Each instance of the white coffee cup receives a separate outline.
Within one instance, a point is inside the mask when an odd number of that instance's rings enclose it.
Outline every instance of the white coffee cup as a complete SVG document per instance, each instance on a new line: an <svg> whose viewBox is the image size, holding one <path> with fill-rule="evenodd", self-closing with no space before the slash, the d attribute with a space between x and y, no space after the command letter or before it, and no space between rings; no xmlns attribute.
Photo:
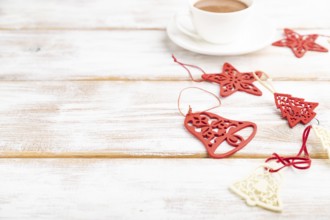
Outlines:
<svg viewBox="0 0 330 220"><path fill-rule="evenodd" d="M254 11L254 0L238 0L244 3L248 6L247 8L239 11L222 13L220 12L211 12L199 9L193 5L200 0L189 0L189 12L185 12L177 14L176 19L177 26L180 31L193 38L198 39L202 39L208 42L216 44L225 44L230 43L236 40L244 34L246 24L247 24L253 15Z"/></svg>

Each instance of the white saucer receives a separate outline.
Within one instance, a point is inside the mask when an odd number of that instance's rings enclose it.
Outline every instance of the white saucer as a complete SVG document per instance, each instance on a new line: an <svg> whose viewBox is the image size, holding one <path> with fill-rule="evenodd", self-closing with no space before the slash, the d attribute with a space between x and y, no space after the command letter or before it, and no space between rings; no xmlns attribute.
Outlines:
<svg viewBox="0 0 330 220"><path fill-rule="evenodd" d="M250 53L261 49L267 46L270 46L273 41L275 41L274 37L276 28L273 25L268 19L263 16L255 16L253 19L245 29L245 32L240 39L232 43L226 44L214 44L206 42L202 40L197 40L192 38L181 32L178 28L174 16L167 27L167 33L170 39L179 46L183 48L197 53L209 55L237 55Z"/></svg>

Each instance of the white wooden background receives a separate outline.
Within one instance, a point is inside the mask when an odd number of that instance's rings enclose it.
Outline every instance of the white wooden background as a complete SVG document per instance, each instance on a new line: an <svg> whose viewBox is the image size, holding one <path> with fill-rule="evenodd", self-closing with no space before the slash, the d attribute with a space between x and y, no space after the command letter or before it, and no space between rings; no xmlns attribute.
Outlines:
<svg viewBox="0 0 330 220"><path fill-rule="evenodd" d="M284 213L273 213L257 208L246 207L243 201L228 191L230 183L245 176L273 152L288 155L295 154L300 147L303 125L290 130L274 106L272 96L265 89L263 97L256 97L241 93L223 99L223 107L215 111L225 117L240 120L250 120L258 124L258 132L255 138L249 145L229 159L220 160L206 159L205 147L183 129L183 118L177 113L176 102L179 91L186 86L200 86L218 94L219 86L207 83L197 84L190 82L185 71L173 63L170 56L173 52L179 59L202 66L206 70L214 72L220 69L223 62L230 62L242 71L260 69L273 75L275 86L279 91L320 103L316 113L323 126L330 128L330 53L320 53L308 52L302 59L298 59L287 49L270 46L253 54L231 57L214 57L195 54L177 47L166 37L165 28L168 21L175 12L185 8L186 1L170 0L92 0L0 0L0 215L0 219L238 219L295 219L330 219L330 167L326 155L315 135L311 133L309 143L313 164L310 170L301 172L288 170L284 172L285 180L281 194L284 204ZM280 37L282 28L289 27L304 33L330 34L330 2L326 0L259 0L259 9L276 23ZM193 100L186 96L186 101L202 108L210 103L210 97L205 101L205 94L195 93ZM320 43L330 47L324 38Z"/></svg>

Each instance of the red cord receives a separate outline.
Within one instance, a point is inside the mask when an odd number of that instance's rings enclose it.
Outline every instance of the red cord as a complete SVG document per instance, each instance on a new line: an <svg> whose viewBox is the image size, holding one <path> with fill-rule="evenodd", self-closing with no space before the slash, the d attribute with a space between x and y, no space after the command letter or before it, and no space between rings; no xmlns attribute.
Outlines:
<svg viewBox="0 0 330 220"><path fill-rule="evenodd" d="M310 168L311 164L311 159L309 155L308 150L306 145L310 131L312 127L310 124L304 131L302 137L302 144L301 148L299 152L296 156L286 157L279 156L277 153L273 153L273 156L266 159L266 163L272 160L276 160L277 163L281 163L283 166L277 169L270 169L269 172L277 172L286 167L291 166L292 166L297 169L306 169Z"/></svg>
<svg viewBox="0 0 330 220"><path fill-rule="evenodd" d="M190 71L186 66L187 66L198 69L199 70L203 73L205 74L205 71L199 67L194 65L182 63L183 62L178 61L176 57L172 54L172 57L174 61L175 62L182 66L188 73L192 81L196 82L200 82L204 81L203 79L197 80L194 79Z"/></svg>

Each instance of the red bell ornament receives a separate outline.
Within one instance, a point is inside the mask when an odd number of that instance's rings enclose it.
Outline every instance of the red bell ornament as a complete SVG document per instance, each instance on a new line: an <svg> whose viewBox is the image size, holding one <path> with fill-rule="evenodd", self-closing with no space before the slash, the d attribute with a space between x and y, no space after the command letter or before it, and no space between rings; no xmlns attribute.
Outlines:
<svg viewBox="0 0 330 220"><path fill-rule="evenodd" d="M239 121L228 119L208 111L215 108L219 107L221 103L220 99L215 95L203 89L196 87L187 87L181 91L178 100L178 109L181 115L185 117L184 124L185 128L203 144L207 152L210 157L219 159L222 158L229 157L243 148L253 139L257 131L257 127L255 123L246 121ZM203 91L212 95L218 100L219 104L216 106L200 112L192 112L192 110L189 106L189 112L185 115L183 114L180 107L180 100L182 92L188 89L197 89ZM233 148L225 153L216 153L216 150L225 142ZM244 130L252 127L252 132L246 137L241 136L239 133Z"/></svg>
<svg viewBox="0 0 330 220"><path fill-rule="evenodd" d="M218 159L228 157L232 155L243 148L252 140L256 133L257 127L255 123L244 121L237 121L225 118L215 114L208 112L199 112L193 113L191 107L188 113L185 117L184 125L187 130L198 139L202 142L206 149L210 157ZM225 142L226 142L234 148L225 153L217 154L215 152L220 145ZM252 133L247 137L249 138L244 138L237 133L249 127L253 129Z"/></svg>

